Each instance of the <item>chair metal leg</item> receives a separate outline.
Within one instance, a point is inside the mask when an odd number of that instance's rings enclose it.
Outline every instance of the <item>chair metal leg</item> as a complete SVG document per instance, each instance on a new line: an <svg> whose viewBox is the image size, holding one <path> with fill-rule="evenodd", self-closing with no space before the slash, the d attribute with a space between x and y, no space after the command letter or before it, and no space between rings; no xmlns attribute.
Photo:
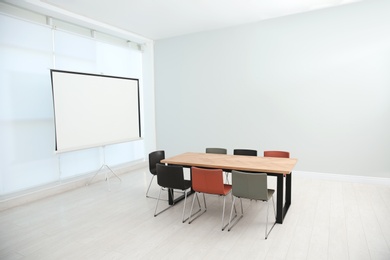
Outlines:
<svg viewBox="0 0 390 260"><path fill-rule="evenodd" d="M182 216L182 223L184 223L187 219L185 221L184 217L186 206L187 202L186 204L187 197L187 193L188 192L184 191L185 192L185 196L183 209Z"/></svg>
<svg viewBox="0 0 390 260"><path fill-rule="evenodd" d="M243 210L242 199L240 197L240 203L241 201L240 205L241 203L241 208L242 216L244 214Z"/></svg>
<svg viewBox="0 0 390 260"><path fill-rule="evenodd" d="M202 208L199 200L197 194L197 192L195 192L193 199L191 208L189 218L188 216L189 221L188 223L190 224L196 219L207 211L207 206L206 204L205 195L203 194L204 203L205 207L204 211L202 211ZM199 207L198 211L193 214L192 213L194 203L195 199L195 197L197 198ZM191 217L196 216L193 218Z"/></svg>
<svg viewBox="0 0 390 260"><path fill-rule="evenodd" d="M226 196L224 196L223 208L222 217L222 231L225 229L228 224L228 222L225 226L224 223L225 208L226 200Z"/></svg>
<svg viewBox="0 0 390 260"><path fill-rule="evenodd" d="M234 197L231 192L232 198L232 207L231 209L229 221L224 225L225 208L226 202L226 196L228 195L224 196L223 212L222 215L222 232L226 227L230 226L231 219L232 215L233 207L235 211L235 215L233 219L234 220L237 216L237 212L234 202Z"/></svg>
<svg viewBox="0 0 390 260"><path fill-rule="evenodd" d="M162 186L159 193L159 196L157 200L155 211L154 216L155 217L161 213L172 207L174 205L170 205L166 208L157 213L157 210L160 199L162 189L163 190ZM168 191L169 193L169 190Z"/></svg>
<svg viewBox="0 0 390 260"><path fill-rule="evenodd" d="M156 214L159 202L159 199L161 194L162 188L160 188L159 195L159 197L158 197L155 209L154 215L155 217L158 215Z"/></svg>
<svg viewBox="0 0 390 260"><path fill-rule="evenodd" d="M152 175L152 177L149 184L146 194L146 196L147 198L158 199L157 197L149 196L149 191L152 183L155 176L156 175ZM160 197L161 200L168 201L168 199L161 199ZM163 190L167 190L165 189L163 188Z"/></svg>
<svg viewBox="0 0 390 260"><path fill-rule="evenodd" d="M200 208L197 212L193 214L192 213L194 203L195 199L195 196L197 197L197 192L195 192L195 194L194 198L193 199L191 208L189 217L189 221L188 223L190 224L196 219L200 216L204 214L207 210L207 206L204 193L202 193L204 202L204 207L206 208L202 211L201 206ZM226 223L224 226L224 221L226 202L226 196L224 196L223 208L222 215L222 225L221 227L222 231L227 227L229 223ZM194 215L195 217L191 219ZM199 214L196 213L200 212ZM198 202L199 204L199 201ZM200 207L200 204L199 205Z"/></svg>
<svg viewBox="0 0 390 260"><path fill-rule="evenodd" d="M154 197L150 197L148 194L152 183L155 176L156 175L152 175L152 177L149 184L146 194L146 197L149 198L156 198Z"/></svg>
<svg viewBox="0 0 390 260"><path fill-rule="evenodd" d="M267 209L266 224L265 235L265 239L267 239L269 235L276 223L276 217L275 206L274 209L275 217L275 221L269 231L268 233L267 231L268 227L268 223L269 207L269 200L267 200ZM273 195L272 198L272 203L274 207Z"/></svg>
<svg viewBox="0 0 390 260"><path fill-rule="evenodd" d="M235 198L233 195L233 200L231 208L229 220L228 225L229 226L228 231L230 231L231 227L231 222L232 218L233 208L235 205Z"/></svg>
<svg viewBox="0 0 390 260"><path fill-rule="evenodd" d="M239 217L236 211L236 216L232 219L233 210L233 206L235 209L235 201L236 197L233 197L233 202L231 210L230 215L228 226L229 226L228 231L230 231L239 221L243 216L243 210L242 199L240 198L241 214ZM238 218L232 223L231 221L235 219L237 216Z"/></svg>
<svg viewBox="0 0 390 260"><path fill-rule="evenodd" d="M205 194L203 192L203 202L204 200L205 212L207 210L207 206L205 198Z"/></svg>
<svg viewBox="0 0 390 260"><path fill-rule="evenodd" d="M231 192L232 202L232 206L234 206L235 216L233 219L235 219L237 216L237 210L234 203L233 204L234 198L234 197L232 193Z"/></svg>
<svg viewBox="0 0 390 260"><path fill-rule="evenodd" d="M268 223L269 207L269 201L267 201L267 209L266 222L265 235L265 239L267 239L267 235Z"/></svg>
<svg viewBox="0 0 390 260"><path fill-rule="evenodd" d="M274 210L274 215L276 219L276 210L274 201L274 197L272 195L272 203Z"/></svg>
<svg viewBox="0 0 390 260"><path fill-rule="evenodd" d="M196 193L194 195L193 202L191 203L191 207L190 212L187 218L185 220L184 217L184 209L183 212L183 223L184 223L188 220L193 216L199 212L201 211L201 207L199 199ZM192 213L193 205L195 198L196 197L198 204L199 208L198 211L196 211L193 215Z"/></svg>

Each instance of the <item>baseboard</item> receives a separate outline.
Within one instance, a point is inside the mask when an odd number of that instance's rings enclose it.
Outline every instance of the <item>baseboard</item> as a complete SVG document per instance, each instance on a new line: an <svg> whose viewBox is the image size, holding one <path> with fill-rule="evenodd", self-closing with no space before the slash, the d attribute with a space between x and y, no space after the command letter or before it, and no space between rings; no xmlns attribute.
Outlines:
<svg viewBox="0 0 390 260"><path fill-rule="evenodd" d="M5 195L0 197L0 211L35 201L58 194L85 186L87 183L96 172L86 174L75 178L64 180L60 182L53 183L27 190ZM301 171L294 171L294 176L301 176L307 178L348 182L390 186L390 178L373 177L365 176L359 176L338 174L324 173ZM112 168L116 174L120 175L126 173L139 169L144 168L148 165L146 161L141 161L135 163L117 166ZM94 179L94 183L104 179L104 174L100 174Z"/></svg>
<svg viewBox="0 0 390 260"><path fill-rule="evenodd" d="M46 185L35 187L31 189L5 195L0 197L0 211L8 209L55 195L71 190L79 188L85 186L88 181L93 177L96 172L92 172L77 177L59 181L54 183L50 183ZM144 168L148 165L146 161L140 161L129 164L125 164L114 167L111 167L115 174L119 175L133 171L139 169ZM99 174L94 178L93 183L104 180L105 174Z"/></svg>
<svg viewBox="0 0 390 260"><path fill-rule="evenodd" d="M390 186L390 178L376 177L367 176L347 175L343 174L321 173L316 172L298 171L293 171L294 175L302 176L306 178L321 179L326 180L330 180L346 182L361 183L369 184L382 185Z"/></svg>

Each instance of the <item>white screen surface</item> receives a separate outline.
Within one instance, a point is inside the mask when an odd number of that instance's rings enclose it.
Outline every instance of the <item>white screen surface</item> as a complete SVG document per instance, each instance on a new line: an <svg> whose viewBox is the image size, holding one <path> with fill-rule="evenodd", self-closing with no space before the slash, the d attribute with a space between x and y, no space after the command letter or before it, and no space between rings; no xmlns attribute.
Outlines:
<svg viewBox="0 0 390 260"><path fill-rule="evenodd" d="M138 79L134 79L64 71L55 70L51 70L51 74L55 117L56 141L56 152L64 152L89 148L130 141L140 139L139 92Z"/></svg>

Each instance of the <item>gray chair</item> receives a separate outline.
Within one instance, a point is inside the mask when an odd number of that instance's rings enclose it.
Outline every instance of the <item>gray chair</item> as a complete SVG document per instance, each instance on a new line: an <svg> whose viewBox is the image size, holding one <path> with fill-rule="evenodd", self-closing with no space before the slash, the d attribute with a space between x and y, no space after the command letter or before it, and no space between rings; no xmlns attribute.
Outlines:
<svg viewBox="0 0 390 260"><path fill-rule="evenodd" d="M206 148L206 153L221 154L227 154L227 149L223 148Z"/></svg>
<svg viewBox="0 0 390 260"><path fill-rule="evenodd" d="M223 148L206 148L206 153L221 154L227 154L227 149ZM224 171L227 184L229 184L229 171L225 170L222 171Z"/></svg>
<svg viewBox="0 0 390 260"><path fill-rule="evenodd" d="M254 156L257 156L257 150L247 149L234 149L233 154L236 155Z"/></svg>
<svg viewBox="0 0 390 260"><path fill-rule="evenodd" d="M266 239L274 226L276 222L276 214L273 196L274 190L267 187L267 173L251 173L232 170L232 189L233 201L229 221L229 226L228 231L230 231L233 227L243 217L243 213L242 198L265 201L267 202L267 214L266 218L265 239ZM241 210L241 214L233 224L232 222L233 206L235 206L235 202L236 198L240 198ZM269 201L271 198L274 209L275 221L268 233Z"/></svg>

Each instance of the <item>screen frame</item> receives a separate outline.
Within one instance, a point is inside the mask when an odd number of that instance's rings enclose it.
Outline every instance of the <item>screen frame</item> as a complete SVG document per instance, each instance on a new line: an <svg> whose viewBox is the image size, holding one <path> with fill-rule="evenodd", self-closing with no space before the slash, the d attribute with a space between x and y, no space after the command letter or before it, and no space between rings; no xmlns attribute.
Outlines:
<svg viewBox="0 0 390 260"><path fill-rule="evenodd" d="M139 83L139 79L124 77L62 70L50 69L52 92L54 116L55 140L55 152L57 153L73 151L119 143L128 142L142 139L141 126L141 113ZM65 78L68 80L82 80L94 82L99 87L94 89L93 94L97 94L90 101L86 98L88 109L84 109L79 103L79 105L64 94L60 94L69 83L59 82ZM77 119L79 113L70 107L75 103L80 112L92 115L92 122L98 124L105 124L105 121L114 120L113 128L114 134L103 128L110 125L102 127L102 133L98 132L101 130L94 128L88 130L89 125L83 125L83 120L80 118ZM64 119L68 114L67 108L74 111L69 113L77 118L76 124L81 123L80 128L77 124L74 129L68 130L62 125L64 121L69 126L69 119ZM69 87L73 92L84 91L91 91L91 86L77 82L77 85L82 89L78 90L75 85ZM93 108L102 115L102 122L95 122ZM103 111L102 105L98 106L99 102L106 105L110 105L109 111ZM95 135L97 139L89 142L90 134ZM129 99L130 104L126 102L126 95L130 95ZM118 131L119 138L114 137L115 131ZM121 115L123 111L128 114ZM130 130L128 134L124 129ZM84 144L82 138L87 140ZM73 134L76 139L71 139ZM79 129L80 133L74 130ZM66 132L71 130L73 133ZM125 108L120 110L121 106Z"/></svg>

